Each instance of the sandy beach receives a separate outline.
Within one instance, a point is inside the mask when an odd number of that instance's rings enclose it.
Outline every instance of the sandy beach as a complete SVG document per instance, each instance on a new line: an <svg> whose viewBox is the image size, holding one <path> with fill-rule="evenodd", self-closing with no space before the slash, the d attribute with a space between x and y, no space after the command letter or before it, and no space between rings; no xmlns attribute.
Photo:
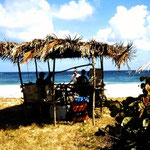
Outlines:
<svg viewBox="0 0 150 150"><path fill-rule="evenodd" d="M142 91L138 83L131 83L133 84L129 83L131 84L106 84L105 89L105 93L108 98L110 97L114 98L119 97L126 97L130 96L135 97L140 96L138 95L142 93ZM21 91L20 85L0 85L0 98L19 98L23 97L23 95Z"/></svg>
<svg viewBox="0 0 150 150"><path fill-rule="evenodd" d="M106 89L105 92L106 96L109 97L114 97L112 98L119 97L127 97L131 96L132 97L136 97L140 95L141 93L142 95L142 89L140 88L140 84L136 83L131 83L133 84L129 83L130 84L126 83L128 84L106 84L105 89Z"/></svg>
<svg viewBox="0 0 150 150"><path fill-rule="evenodd" d="M21 91L20 85L0 85L0 98L19 98L23 97L23 95Z"/></svg>

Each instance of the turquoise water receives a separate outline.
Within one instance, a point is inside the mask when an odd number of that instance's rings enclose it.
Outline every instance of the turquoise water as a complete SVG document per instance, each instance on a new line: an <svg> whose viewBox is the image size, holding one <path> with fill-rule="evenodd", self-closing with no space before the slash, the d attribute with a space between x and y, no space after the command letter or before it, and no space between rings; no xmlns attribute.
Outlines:
<svg viewBox="0 0 150 150"><path fill-rule="evenodd" d="M134 70L130 73L130 75L128 71L119 71L121 72L115 71L104 71L104 82L109 84L110 83L140 83L139 77L142 76L150 76L150 72L144 72L140 74L136 73ZM0 72L0 85L11 85L20 84L20 81L18 72ZM56 83L60 83L69 82L71 79L73 72L71 71L66 71L68 72L58 73L55 76L55 81ZM23 82L26 83L33 82L33 84L36 80L36 76L35 72L23 72L22 75Z"/></svg>

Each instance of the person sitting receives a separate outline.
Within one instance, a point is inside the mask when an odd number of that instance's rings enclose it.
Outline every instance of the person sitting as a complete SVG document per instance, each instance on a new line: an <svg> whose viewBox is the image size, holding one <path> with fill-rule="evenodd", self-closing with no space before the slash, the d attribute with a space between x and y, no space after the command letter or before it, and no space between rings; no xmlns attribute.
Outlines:
<svg viewBox="0 0 150 150"><path fill-rule="evenodd" d="M73 72L72 79L69 83L69 84L73 82L75 84L77 82L77 78L80 77L80 74L78 74L77 70L74 70Z"/></svg>
<svg viewBox="0 0 150 150"><path fill-rule="evenodd" d="M81 71L81 76L77 78L77 83L76 81L77 89L77 94L78 92L80 96L87 96L88 94L88 90L87 86L89 83L89 81L86 76L85 77L86 71L84 70Z"/></svg>
<svg viewBox="0 0 150 150"><path fill-rule="evenodd" d="M81 71L81 77L80 75L77 79L77 84L81 85L85 85L89 83L89 81L87 77L85 76L86 72L84 69Z"/></svg>
<svg viewBox="0 0 150 150"><path fill-rule="evenodd" d="M46 98L46 93L45 89L46 85L53 83L51 82L51 78L52 76L50 73L47 77L47 78L44 79L44 77L46 73L42 72L40 72L39 75L39 77L36 82L37 86L39 89L40 94L39 92L41 98Z"/></svg>

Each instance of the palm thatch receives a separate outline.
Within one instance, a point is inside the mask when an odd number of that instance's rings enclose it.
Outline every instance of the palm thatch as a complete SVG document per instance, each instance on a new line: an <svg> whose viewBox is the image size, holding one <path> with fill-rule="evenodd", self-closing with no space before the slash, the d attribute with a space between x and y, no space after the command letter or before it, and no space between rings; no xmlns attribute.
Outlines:
<svg viewBox="0 0 150 150"><path fill-rule="evenodd" d="M45 61L48 59L61 58L59 59L66 58L79 58L81 57L90 58L94 55L95 57L104 56L113 60L120 70L121 63L122 64L127 64L131 59L134 55L132 55L136 52L133 50L133 44L131 43L124 47L122 43L117 43L113 45L109 45L106 43L98 42L94 40L92 40L88 42L82 42L80 37L75 36L72 40L71 36L67 36L66 38L62 39L57 38L55 35L49 35L44 39L35 39L30 42L16 43L12 43L8 42L4 43L5 42L0 42L0 57L3 59L11 59L15 64L18 60L19 57L22 64L23 63L33 59L34 58L36 58L40 60Z"/></svg>
<svg viewBox="0 0 150 150"><path fill-rule="evenodd" d="M150 62L147 62L147 63L143 65L136 70L136 72L141 73L139 72L150 71Z"/></svg>
<svg viewBox="0 0 150 150"><path fill-rule="evenodd" d="M124 48L123 43L118 44L120 45L116 44L115 43L116 47L116 48L113 52L112 54L112 51L110 52L112 60L116 63L114 64L118 66L118 70L120 71L120 68L123 63L123 65L127 64L129 70L129 67L128 62L132 60L135 56L135 52L136 52L133 46L133 43L127 43L129 44L125 47L127 48Z"/></svg>

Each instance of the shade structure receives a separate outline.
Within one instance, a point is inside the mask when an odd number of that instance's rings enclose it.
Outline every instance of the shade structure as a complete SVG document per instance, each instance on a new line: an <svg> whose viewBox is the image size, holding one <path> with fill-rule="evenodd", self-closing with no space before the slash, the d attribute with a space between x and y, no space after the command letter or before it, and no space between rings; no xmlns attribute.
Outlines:
<svg viewBox="0 0 150 150"><path fill-rule="evenodd" d="M44 39L35 39L30 42L16 43L5 42L0 42L0 56L3 60L8 59L12 60L15 63L22 63L30 61L28 60L38 59L42 61L46 61L52 58L55 62L55 59L72 58L85 58L92 59L92 65L94 71L95 70L95 59L96 57L100 57L101 61L102 73L103 71L103 56L107 58L111 58L118 67L119 71L122 64L127 64L128 66L128 61L130 61L134 55L135 52L133 48L133 44L131 43L130 43L126 46L123 45L123 43L115 44L111 45L93 40L87 42L81 41L81 37L74 37L73 40L70 36L64 39L59 39L55 36L49 35ZM95 123L95 91L96 87L95 82L95 74L93 70L93 102L93 126ZM55 91L53 92L54 112L55 110L54 119L54 125L56 121L56 119ZM54 64L53 71L53 76L55 72L55 66ZM103 82L102 78L102 86L104 86ZM53 90L54 88L54 81L53 82ZM102 90L103 92L103 87ZM25 95L24 98L25 100ZM103 74L102 77L103 78ZM53 78L54 79L54 75Z"/></svg>
<svg viewBox="0 0 150 150"><path fill-rule="evenodd" d="M139 72L150 71L150 62L147 62L147 63L143 65L136 70L136 72L141 73Z"/></svg>
<svg viewBox="0 0 150 150"><path fill-rule="evenodd" d="M57 38L57 37L53 35L49 35L44 39L35 39L29 42L18 43L6 42L0 42L0 56L3 60L8 59L12 60L16 64L19 56L19 62L24 63L35 58L41 60L41 61L45 61L49 59L53 59L74 58L86 58L90 59L93 55L96 57L104 56L105 57L111 59L118 68L120 71L120 66L123 64L127 64L134 56L135 51L133 48L133 44L128 42L127 46L124 46L123 43L116 43L112 45L105 43L92 40L86 42L82 41L80 37L76 37L72 38L70 36L63 39Z"/></svg>

